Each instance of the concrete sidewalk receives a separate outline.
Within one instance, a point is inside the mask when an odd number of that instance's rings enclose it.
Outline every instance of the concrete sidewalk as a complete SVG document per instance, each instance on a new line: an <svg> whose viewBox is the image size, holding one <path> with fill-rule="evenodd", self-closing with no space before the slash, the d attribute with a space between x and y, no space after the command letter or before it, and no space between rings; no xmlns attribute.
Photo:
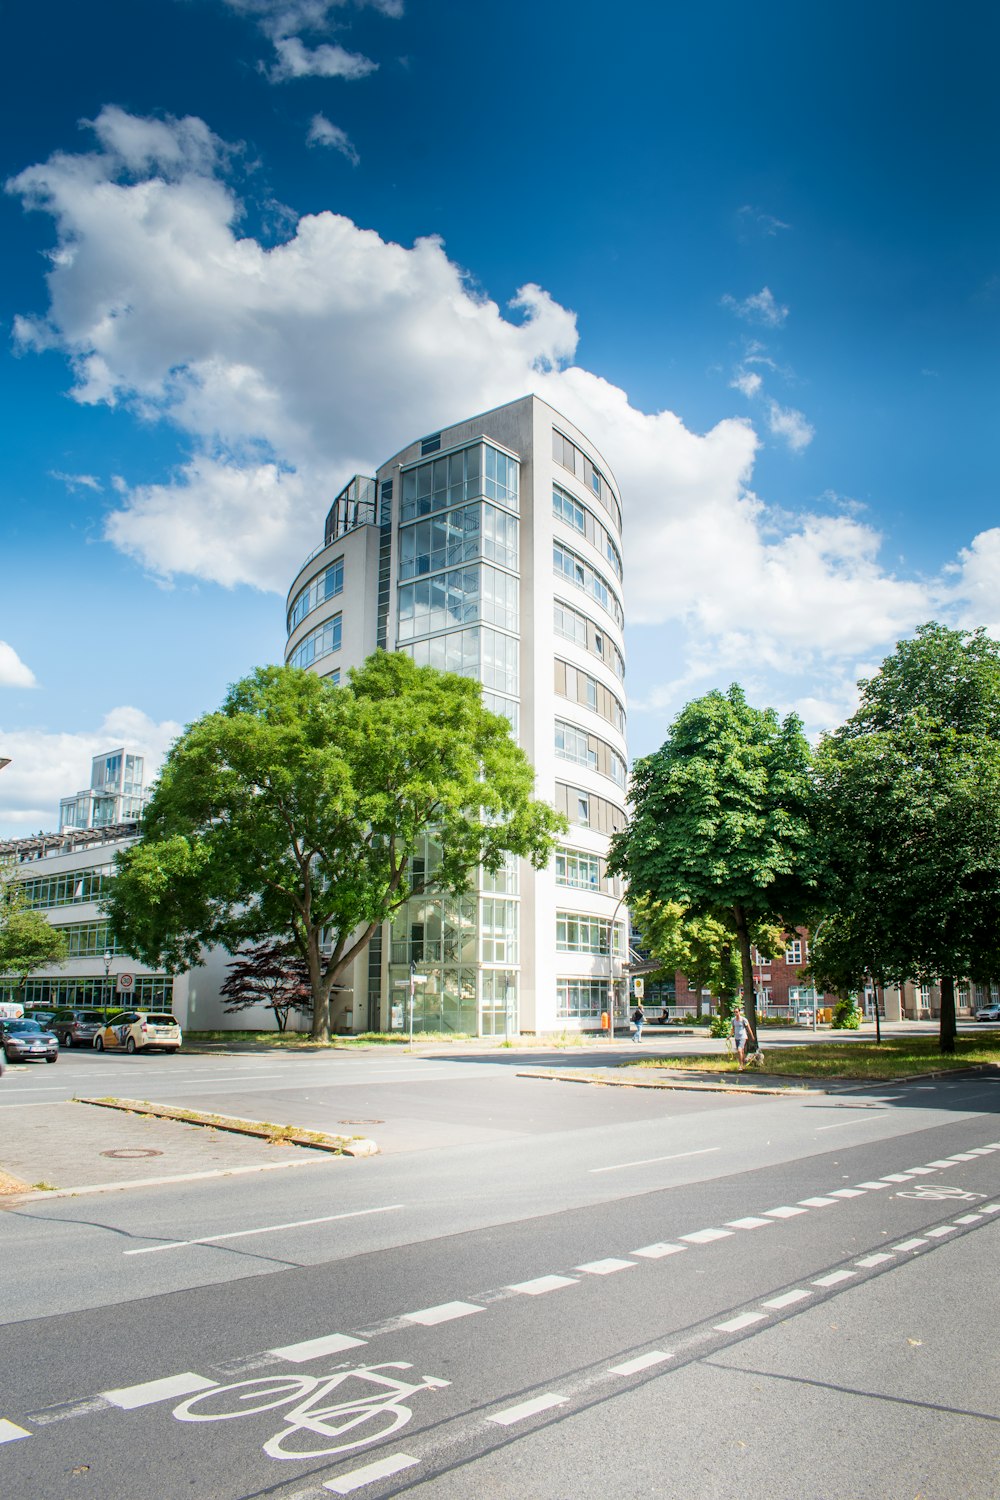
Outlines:
<svg viewBox="0 0 1000 1500"><path fill-rule="evenodd" d="M0 1157L0 1206L25 1192L59 1190L70 1192L105 1190L228 1173L293 1167L332 1161L332 1157L286 1143L272 1143L205 1127L123 1113L71 1102L5 1107ZM2 1184L5 1173L15 1184Z"/></svg>

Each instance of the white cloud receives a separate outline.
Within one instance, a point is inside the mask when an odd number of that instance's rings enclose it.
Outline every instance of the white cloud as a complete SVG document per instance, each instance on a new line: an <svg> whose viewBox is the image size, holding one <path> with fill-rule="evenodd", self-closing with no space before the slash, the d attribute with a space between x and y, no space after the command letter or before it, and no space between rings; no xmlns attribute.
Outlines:
<svg viewBox="0 0 1000 1500"><path fill-rule="evenodd" d="M768 404L768 428L773 435L784 440L793 452L801 452L811 443L815 434L815 429L805 417L803 413L793 408L786 408L771 400Z"/></svg>
<svg viewBox="0 0 1000 1500"><path fill-rule="evenodd" d="M755 205L745 204L738 211L738 220L742 237L747 238L756 235L773 238L779 231L788 230L791 226Z"/></svg>
<svg viewBox="0 0 1000 1500"><path fill-rule="evenodd" d="M95 492L101 492L103 488L100 482L95 476L87 474L71 474L56 470L50 470L50 477L64 484L71 492L81 488L85 488Z"/></svg>
<svg viewBox="0 0 1000 1500"><path fill-rule="evenodd" d="M748 398L752 398L758 395L762 388L762 378L758 373L738 368L730 385Z"/></svg>
<svg viewBox="0 0 1000 1500"><path fill-rule="evenodd" d="M20 658L14 648L5 641L0 640L0 687L30 688L36 686L36 680L33 672Z"/></svg>
<svg viewBox="0 0 1000 1500"><path fill-rule="evenodd" d="M359 154L342 128L333 124L322 114L318 113L312 119L307 137L307 144L325 146L339 151L356 167L360 160Z"/></svg>
<svg viewBox="0 0 1000 1500"><path fill-rule="evenodd" d="M779 327L786 321L790 308L778 303L769 288L765 286L760 292L751 295L741 301L737 300L728 293L723 296L722 303L739 317L750 322L755 322L767 327Z"/></svg>
<svg viewBox="0 0 1000 1500"><path fill-rule="evenodd" d="M298 36L276 38L274 45L279 58L268 74L272 81L279 82L311 76L356 80L367 76L377 70L379 64L361 54L349 52L338 44L323 43L313 48L307 47Z"/></svg>
<svg viewBox="0 0 1000 1500"><path fill-rule="evenodd" d="M57 829L59 800L89 785L92 758L99 753L123 744L144 756L147 786L156 774L170 745L182 731L181 725L168 721L157 723L135 707L123 706L112 709L95 729L65 734L33 729L6 731L0 726L0 751L12 761L0 774L0 825L7 831L1 836L14 837Z"/></svg>
<svg viewBox="0 0 1000 1500"><path fill-rule="evenodd" d="M506 310L476 291L436 237L398 246L332 212L303 216L283 243L268 247L238 232L241 208L224 176L228 157L205 126L157 121L177 135L177 147L103 112L98 122L103 151L72 156L62 152L20 174L9 186L54 216L59 244L48 274L49 316L22 329L65 351L75 368L77 401L127 404L148 419L168 420L189 437L190 456L173 477L134 487L118 480L106 532L116 545L160 577L178 574L284 592L298 562L316 544L329 500L354 472L366 472L413 436L535 390L587 432L602 450L625 495L628 602L631 623L687 631L679 647L692 674L757 662L781 674L793 652L798 663L875 655L932 613L940 594L924 582L896 578L881 566L879 533L850 516L778 515L749 489L759 438L750 422L730 417L703 434L691 432L674 413L639 411L623 390L572 363L577 345L576 315L535 284L524 287ZM802 413L767 403L767 427L796 450L813 432ZM173 172L133 180L134 162L154 150ZM980 556L965 563L972 588ZM755 345L744 364L768 360Z"/></svg>
<svg viewBox="0 0 1000 1500"><path fill-rule="evenodd" d="M949 571L956 580L953 591L954 597L962 602L961 621L966 628L974 628L984 624L991 635L1000 636L1000 528L992 528L978 534L969 546L959 552L958 565Z"/></svg>

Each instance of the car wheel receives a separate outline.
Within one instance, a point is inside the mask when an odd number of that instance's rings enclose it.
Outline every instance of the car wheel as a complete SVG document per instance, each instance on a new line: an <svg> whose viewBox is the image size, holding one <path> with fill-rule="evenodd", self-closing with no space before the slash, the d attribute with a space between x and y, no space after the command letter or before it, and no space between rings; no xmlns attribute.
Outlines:
<svg viewBox="0 0 1000 1500"><path fill-rule="evenodd" d="M136 1051L136 1046L135 1037L129 1036L126 1041L126 1051L129 1055L133 1055Z"/></svg>
<svg viewBox="0 0 1000 1500"><path fill-rule="evenodd" d="M94 1037L93 1046L98 1052L102 1052L104 1049L104 1042L102 1036L99 1034Z"/></svg>
<svg viewBox="0 0 1000 1500"><path fill-rule="evenodd" d="M50 1064L58 1061L58 1055L47 1055L45 1061Z"/></svg>
<svg viewBox="0 0 1000 1500"><path fill-rule="evenodd" d="M168 1055L177 1055L180 1049L176 1047L165 1049Z"/></svg>
<svg viewBox="0 0 1000 1500"><path fill-rule="evenodd" d="M71 1048L77 1044L72 1033L66 1033L60 1040L61 1045Z"/></svg>

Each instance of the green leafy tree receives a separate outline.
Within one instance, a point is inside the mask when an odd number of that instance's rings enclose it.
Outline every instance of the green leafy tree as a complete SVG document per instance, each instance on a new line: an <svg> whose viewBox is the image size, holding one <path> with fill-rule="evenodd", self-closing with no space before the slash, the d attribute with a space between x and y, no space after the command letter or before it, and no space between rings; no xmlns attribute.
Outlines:
<svg viewBox="0 0 1000 1500"><path fill-rule="evenodd" d="M814 831L810 749L794 714L779 722L775 711L751 708L738 684L725 694L715 691L688 704L677 717L662 748L635 765L630 785L634 812L628 826L613 839L609 870L626 876L632 899L678 903L691 918L711 918L732 933L739 955L745 1007L754 1031L756 1024L751 948L754 930L762 924L797 925L808 920L824 870Z"/></svg>
<svg viewBox="0 0 1000 1500"><path fill-rule="evenodd" d="M723 1015L730 1016L742 979L742 966L732 927L709 916L691 916L679 902L657 902L641 898L631 908L633 922L640 935L642 945L670 979L679 971L697 991L707 990L719 999ZM779 926L759 925L752 930L751 941L762 952L776 951L783 941L784 934Z"/></svg>
<svg viewBox="0 0 1000 1500"><path fill-rule="evenodd" d="M12 873L0 871L0 973L15 976L19 989L23 989L30 974L43 967L63 964L68 956L65 936L39 913L27 906L20 883Z"/></svg>
<svg viewBox="0 0 1000 1500"><path fill-rule="evenodd" d="M939 982L941 989L940 1048L953 1053L956 1033L955 980L1000 972L1000 645L981 631L956 631L932 622L898 645L874 677L860 683L861 702L855 715L821 746L817 761L826 839L834 871L835 940L837 949L825 966L893 981Z"/></svg>
<svg viewBox="0 0 1000 1500"><path fill-rule="evenodd" d="M414 664L406 655L378 652L338 688L299 668L267 666L232 687L220 709L193 724L172 748L144 815L139 842L119 856L107 910L120 944L146 962L181 970L197 962L203 946L219 944L235 954L243 944L271 939L287 943L306 963L313 1006L313 1036L328 1038L330 993L384 920L415 893L465 891L477 866L496 871L510 852L544 867L564 819L533 795L533 768L511 737L509 721L484 709L478 683ZM422 880L413 879L410 857L428 832L440 844L441 858Z"/></svg>

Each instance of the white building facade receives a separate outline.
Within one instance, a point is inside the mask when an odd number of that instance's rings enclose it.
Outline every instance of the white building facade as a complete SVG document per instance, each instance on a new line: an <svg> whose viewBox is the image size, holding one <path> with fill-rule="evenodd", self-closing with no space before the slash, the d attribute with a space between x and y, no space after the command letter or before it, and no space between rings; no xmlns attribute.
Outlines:
<svg viewBox="0 0 1000 1500"><path fill-rule="evenodd" d="M463 898L414 897L355 964L352 984L333 1017L339 1030L390 1029L408 1024L410 964L423 980L415 990L415 1029L495 1035L596 1029L615 995L620 1015L624 1004L621 970L627 956L627 919L620 887L605 876L609 839L625 822L627 764L621 498L609 466L585 434L536 396L526 397L413 442L379 467L375 476L354 478L329 510L323 544L302 565L288 594L286 660L337 682L378 648L405 651L417 661L479 680L486 706L507 716L536 773L536 793L565 813L571 825L548 869L538 873L521 860L492 877L480 873L475 889ZM434 846L429 840L420 858L434 862Z"/></svg>

